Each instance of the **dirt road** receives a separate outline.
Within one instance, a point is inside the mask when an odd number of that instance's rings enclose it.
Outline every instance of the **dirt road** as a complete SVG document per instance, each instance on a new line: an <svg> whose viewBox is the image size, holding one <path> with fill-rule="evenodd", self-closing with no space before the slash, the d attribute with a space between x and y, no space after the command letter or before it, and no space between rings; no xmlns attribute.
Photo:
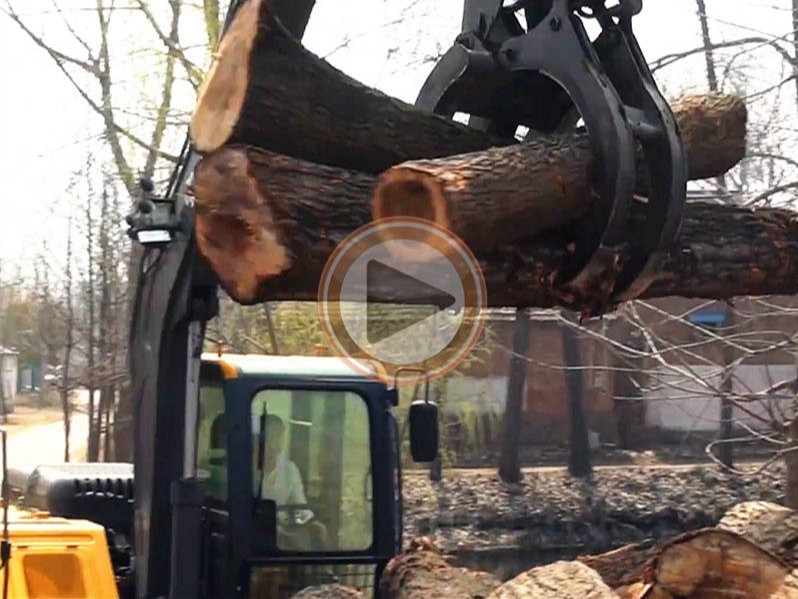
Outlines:
<svg viewBox="0 0 798 599"><path fill-rule="evenodd" d="M59 408L46 408L36 409L22 405L16 413L9 416L7 455L9 468L32 470L38 465L60 463L64 461L64 427ZM70 461L85 461L88 433L88 418L85 407L87 398L78 395L73 398L73 408L70 432Z"/></svg>

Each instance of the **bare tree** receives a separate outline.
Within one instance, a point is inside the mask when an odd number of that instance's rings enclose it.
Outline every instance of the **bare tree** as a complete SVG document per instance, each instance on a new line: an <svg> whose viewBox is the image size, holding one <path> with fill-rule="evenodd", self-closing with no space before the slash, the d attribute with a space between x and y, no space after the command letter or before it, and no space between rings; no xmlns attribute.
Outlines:
<svg viewBox="0 0 798 599"><path fill-rule="evenodd" d="M64 461L69 463L70 459L71 404L72 383L71 376L72 353L75 340L75 332L76 322L73 298L73 261L72 218L71 214L68 218L66 256L64 297L65 337L63 352L63 360L61 368L60 394L64 428Z"/></svg>

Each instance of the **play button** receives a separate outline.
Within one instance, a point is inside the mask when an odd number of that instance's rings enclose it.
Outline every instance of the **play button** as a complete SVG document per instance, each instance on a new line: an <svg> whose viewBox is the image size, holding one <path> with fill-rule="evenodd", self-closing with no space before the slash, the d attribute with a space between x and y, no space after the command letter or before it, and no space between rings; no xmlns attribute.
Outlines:
<svg viewBox="0 0 798 599"><path fill-rule="evenodd" d="M392 218L371 223L352 234L338 246L326 265L319 287L319 314L328 339L339 354L356 366L358 360L378 360L392 385L396 376L406 369L423 369L431 379L449 372L467 355L481 332L485 299L485 286L476 261L462 241L444 229L418 219ZM396 383L418 382L418 374L414 372L406 381L400 376Z"/></svg>
<svg viewBox="0 0 798 599"><path fill-rule="evenodd" d="M435 306L438 312L452 307L458 299L445 291L409 275L378 260L373 259L368 262L366 274L367 308L366 335L369 343L374 344L395 334L409 326L413 326L431 316L421 311L409 314L407 319L385 320L384 313L380 308L380 290L393 289L396 295L395 302L401 303L412 300L417 297L429 297L436 298Z"/></svg>

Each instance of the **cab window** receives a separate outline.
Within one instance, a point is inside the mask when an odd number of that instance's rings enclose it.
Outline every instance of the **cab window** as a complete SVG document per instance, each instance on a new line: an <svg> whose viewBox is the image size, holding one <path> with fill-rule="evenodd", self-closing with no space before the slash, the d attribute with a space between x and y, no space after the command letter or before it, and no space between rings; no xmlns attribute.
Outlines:
<svg viewBox="0 0 798 599"><path fill-rule="evenodd" d="M199 396L199 421L197 445L197 472L199 477L204 480L206 493L210 500L217 503L225 502L227 498L227 465L226 432L224 405L224 397L221 383L203 381L200 387Z"/></svg>
<svg viewBox="0 0 798 599"><path fill-rule="evenodd" d="M373 543L370 427L367 404L360 395L346 391L272 390L258 392L251 403L252 431L252 491L256 505L268 505L270 509L256 511L256 518L272 518L271 522L257 530L268 530L274 535L273 546L282 551L327 552L367 550Z"/></svg>

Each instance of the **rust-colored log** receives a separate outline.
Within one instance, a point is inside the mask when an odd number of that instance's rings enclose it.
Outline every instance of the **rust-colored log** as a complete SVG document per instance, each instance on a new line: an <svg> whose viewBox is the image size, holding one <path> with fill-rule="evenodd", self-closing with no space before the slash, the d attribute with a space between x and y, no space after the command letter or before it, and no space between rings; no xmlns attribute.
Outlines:
<svg viewBox="0 0 798 599"><path fill-rule="evenodd" d="M454 597L466 599L485 598L502 583L492 574L452 566L446 561L437 546L427 537L419 537L411 542L409 548L403 553L393 558L387 565L380 580L380 597L386 599L427 599L431 597Z"/></svg>
<svg viewBox="0 0 798 599"><path fill-rule="evenodd" d="M249 304L273 300L316 300L318 284L323 267L336 245L355 229L370 222L370 195L375 177L301 161L254 148L228 147L201 160L195 171L198 245L220 278L224 290L240 303ZM748 209L705 203L688 203L680 240L655 281L645 292L644 298L674 296L717 299L751 295L792 295L798 293L798 214L784 209ZM486 282L489 306L567 307L578 311L597 298L565 295L551 284L568 255L568 230L558 230L476 254ZM375 300L394 301L393 293L375 288L368 291ZM407 300L417 304L434 303L442 298L420 297Z"/></svg>
<svg viewBox="0 0 798 599"><path fill-rule="evenodd" d="M190 127L191 140L200 152L209 153L226 144L249 144L318 163L377 173L393 165L413 158L436 157L514 143L514 139L502 140L441 117L420 111L412 106L361 84L302 47L269 13L267 0L247 0L239 10L221 41L213 63L200 88Z"/></svg>
<svg viewBox="0 0 798 599"><path fill-rule="evenodd" d="M537 136L522 144L429 160L414 160L390 168L380 177L372 199L373 219L395 216L408 216L425 219L451 230L465 241L473 251L488 250L498 245L570 223L585 215L591 206L589 172L592 156L587 138L582 135ZM732 168L745 155L747 110L742 99L724 95L691 95L675 100L674 108L685 142L692 179L711 176ZM646 175L641 157L639 161L638 192L647 194Z"/></svg>
<svg viewBox="0 0 798 599"><path fill-rule="evenodd" d="M266 280L274 284L282 273L306 273L317 281L320 270L336 245L369 218L367 199L374 181L373 176L302 162L274 153L240 147L227 147L202 159L197 165L194 176L194 193L196 197L196 230L198 247L217 275L223 288L234 299L244 304L260 301L259 288ZM304 293L315 293L315 282Z"/></svg>

